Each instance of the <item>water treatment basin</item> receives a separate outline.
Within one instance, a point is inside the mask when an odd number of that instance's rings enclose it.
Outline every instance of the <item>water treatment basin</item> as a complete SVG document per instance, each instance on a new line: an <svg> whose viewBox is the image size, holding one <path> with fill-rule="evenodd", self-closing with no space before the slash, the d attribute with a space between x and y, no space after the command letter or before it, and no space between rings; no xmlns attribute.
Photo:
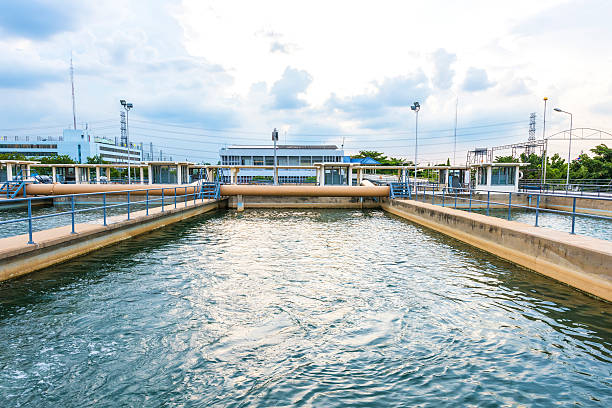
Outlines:
<svg viewBox="0 0 612 408"><path fill-rule="evenodd" d="M376 406L479 406L554 405L611 406L610 374L612 358L612 306L448 237L377 210L249 210L243 213L229 211L200 216L0 285L0 406Z"/></svg>

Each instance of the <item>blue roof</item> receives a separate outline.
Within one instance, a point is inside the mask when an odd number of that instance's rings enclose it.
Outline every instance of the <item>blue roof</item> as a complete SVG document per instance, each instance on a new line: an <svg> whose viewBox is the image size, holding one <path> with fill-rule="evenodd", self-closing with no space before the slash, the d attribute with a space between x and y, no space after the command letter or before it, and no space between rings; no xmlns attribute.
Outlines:
<svg viewBox="0 0 612 408"><path fill-rule="evenodd" d="M378 165L381 163L369 157L364 157L366 158L350 158L350 163L357 163L367 165Z"/></svg>

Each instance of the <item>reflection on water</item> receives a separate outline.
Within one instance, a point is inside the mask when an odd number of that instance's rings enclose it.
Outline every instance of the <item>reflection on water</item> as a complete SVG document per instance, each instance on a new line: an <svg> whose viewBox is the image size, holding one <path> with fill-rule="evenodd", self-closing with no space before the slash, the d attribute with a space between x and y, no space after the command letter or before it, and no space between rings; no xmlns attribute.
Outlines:
<svg viewBox="0 0 612 408"><path fill-rule="evenodd" d="M610 373L612 358L612 306L436 233L377 211L306 210L302 211L249 210L244 213L219 213L173 226L20 279L0 284L0 406L124 406L245 406L400 406L476 406L577 404L611 406Z"/></svg>
<svg viewBox="0 0 612 408"><path fill-rule="evenodd" d="M34 232L62 226L70 225L72 221L72 214L59 214L65 212L71 212L71 205L69 201L55 205L35 206L31 209L33 217L57 214L49 217L33 219L32 231ZM75 206L75 224L82 223L103 224L103 214L102 203L86 203L78 202ZM28 220L16 222L0 225L0 238L26 234L28 233ZM20 219L28 217L27 210L20 208L14 209L0 209L0 221ZM127 219L127 206L125 202L114 202L109 204L107 211L107 217L122 215ZM143 210L147 207L142 204L130 204L130 212ZM158 205L151 204L150 209ZM174 207L173 201L170 207Z"/></svg>
<svg viewBox="0 0 612 408"><path fill-rule="evenodd" d="M612 241L612 220L577 215L575 218L575 233L601 239ZM539 213L538 222L539 226L565 232L571 232L571 216L543 211ZM530 225L535 225L535 211L531 210L516 209L512 209L510 219ZM507 219L509 211L500 209L491 209L489 215L500 218ZM486 214L486 210L478 210L481 214Z"/></svg>

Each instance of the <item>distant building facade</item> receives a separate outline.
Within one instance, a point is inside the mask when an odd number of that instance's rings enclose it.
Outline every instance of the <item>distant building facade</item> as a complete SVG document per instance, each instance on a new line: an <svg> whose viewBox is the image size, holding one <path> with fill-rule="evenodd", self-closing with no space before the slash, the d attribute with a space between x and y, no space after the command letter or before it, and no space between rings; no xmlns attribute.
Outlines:
<svg viewBox="0 0 612 408"><path fill-rule="evenodd" d="M334 145L278 145L276 152L278 166L311 166L315 163L341 163L345 160L343 151ZM221 165L228 166L274 166L274 150L273 146L228 146L219 150ZM304 183L316 181L316 169L279 169L279 183ZM273 170L268 168L248 168L239 170L238 183L249 183L270 180L273 176ZM226 168L223 172L224 178L227 183L231 174Z"/></svg>
<svg viewBox="0 0 612 408"><path fill-rule="evenodd" d="M128 161L137 162L143 161L142 145L131 144L130 148L123 146L115 141L101 137L94 136L86 129L65 129L61 137L25 136L0 136L0 153L20 154L29 158L34 157L47 157L61 155L69 155L76 163L87 163L87 157L92 157L98 155L105 161L113 163L123 163Z"/></svg>

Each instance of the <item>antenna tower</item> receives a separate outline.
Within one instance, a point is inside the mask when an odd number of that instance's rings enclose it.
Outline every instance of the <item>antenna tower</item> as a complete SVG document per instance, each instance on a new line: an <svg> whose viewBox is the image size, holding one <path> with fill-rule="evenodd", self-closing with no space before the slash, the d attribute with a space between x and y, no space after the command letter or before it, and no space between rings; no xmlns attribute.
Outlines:
<svg viewBox="0 0 612 408"><path fill-rule="evenodd" d="M529 155L535 153L535 144L536 138L535 134L536 128L536 113L531 113L530 116L529 130L528 145L526 150L526 154Z"/></svg>
<svg viewBox="0 0 612 408"><path fill-rule="evenodd" d="M127 133L126 116L124 111L120 111L120 119L121 139L121 146L127 146L128 141L127 138Z"/></svg>
<svg viewBox="0 0 612 408"><path fill-rule="evenodd" d="M74 72L72 54L71 52L70 65L71 89L72 91L72 101L73 121L73 125L75 131L76 129L76 112L75 101L74 80Z"/></svg>

